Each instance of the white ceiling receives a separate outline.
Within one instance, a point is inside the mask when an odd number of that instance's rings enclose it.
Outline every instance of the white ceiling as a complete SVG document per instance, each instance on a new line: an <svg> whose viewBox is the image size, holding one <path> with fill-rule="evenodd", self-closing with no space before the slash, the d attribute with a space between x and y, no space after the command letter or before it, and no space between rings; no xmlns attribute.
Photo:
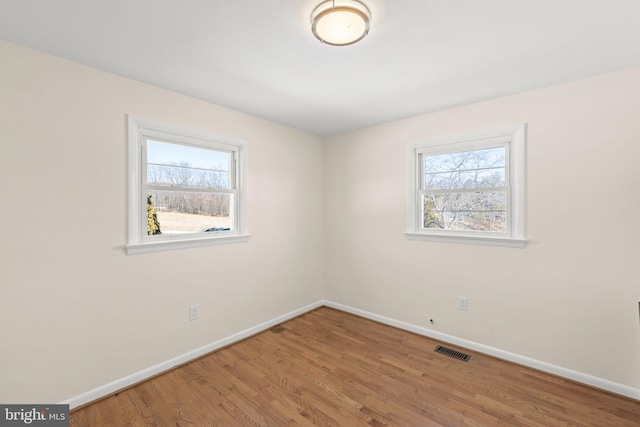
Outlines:
<svg viewBox="0 0 640 427"><path fill-rule="evenodd" d="M339 48L321 44L311 35L309 15L320 0L0 0L0 39L22 45L323 136L330 135L398 119L640 65L640 0L363 0L372 12L371 33L358 44Z"/></svg>

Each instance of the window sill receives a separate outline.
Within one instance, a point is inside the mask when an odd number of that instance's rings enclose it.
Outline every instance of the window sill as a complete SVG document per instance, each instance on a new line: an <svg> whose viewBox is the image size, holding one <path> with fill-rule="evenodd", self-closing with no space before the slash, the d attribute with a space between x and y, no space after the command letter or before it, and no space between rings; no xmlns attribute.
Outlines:
<svg viewBox="0 0 640 427"><path fill-rule="evenodd" d="M527 240L525 239L506 237L461 235L459 234L439 234L431 233L405 232L405 235L408 240L433 241L439 242L454 243L477 245L494 246L517 248L525 248Z"/></svg>
<svg viewBox="0 0 640 427"><path fill-rule="evenodd" d="M126 255L133 255L174 250L195 248L228 244L243 243L248 242L250 235L233 235L231 236L223 236L200 238L156 241L152 242L136 243L129 244L125 246Z"/></svg>

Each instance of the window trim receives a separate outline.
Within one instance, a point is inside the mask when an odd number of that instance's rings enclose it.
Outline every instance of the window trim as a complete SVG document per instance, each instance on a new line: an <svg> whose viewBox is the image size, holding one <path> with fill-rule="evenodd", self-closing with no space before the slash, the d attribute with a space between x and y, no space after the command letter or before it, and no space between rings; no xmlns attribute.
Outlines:
<svg viewBox="0 0 640 427"><path fill-rule="evenodd" d="M248 145L246 141L218 134L128 115L128 243L124 246L127 255L228 244L247 242L250 235L248 231L247 202L247 177ZM233 151L237 155L235 173L237 197L237 209L234 220L235 231L211 234L199 234L195 236L164 236L159 239L148 239L146 235L146 227L143 227L143 218L146 225L146 196L142 198L143 178L144 139L157 139L206 148Z"/></svg>
<svg viewBox="0 0 640 427"><path fill-rule="evenodd" d="M405 233L406 238L410 240L417 240L507 247L524 248L526 244L525 233L525 166L526 124L463 135L431 140L412 144L408 147L407 164L408 172L407 219L407 227ZM421 226L420 204L418 200L421 196L421 186L419 181L422 175L420 171L420 162L421 154L426 152L435 153L455 152L500 145L499 142L506 143L508 156L506 171L509 177L510 191L510 196L507 201L507 207L510 217L510 229L505 233L489 233L468 231L440 230L424 230Z"/></svg>

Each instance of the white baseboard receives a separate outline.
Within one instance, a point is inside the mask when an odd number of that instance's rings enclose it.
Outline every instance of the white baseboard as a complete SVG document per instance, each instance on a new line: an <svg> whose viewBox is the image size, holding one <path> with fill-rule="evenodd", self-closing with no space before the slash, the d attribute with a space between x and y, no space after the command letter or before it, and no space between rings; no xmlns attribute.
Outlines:
<svg viewBox="0 0 640 427"><path fill-rule="evenodd" d="M426 328L403 322L358 309L330 301L323 301L323 305L342 311L425 336L472 350L498 358L545 372L617 394L640 400L640 389L621 384L604 379L523 356L439 332Z"/></svg>
<svg viewBox="0 0 640 427"><path fill-rule="evenodd" d="M162 373L170 370L175 367L196 359L211 352L247 338L281 323L294 318L322 306L324 301L319 301L270 320L212 343L153 366L105 385L99 387L77 396L71 398L59 403L67 404L73 409L105 397L145 380Z"/></svg>
<svg viewBox="0 0 640 427"><path fill-rule="evenodd" d="M395 327L502 359L549 373L634 399L640 400L640 389L635 388L543 362L523 356L414 325L330 301L321 300L207 345L191 351L133 374L69 399L59 403L68 405L73 409L105 397L118 391L126 388L219 349L247 338L281 323L294 318L322 306L326 306Z"/></svg>

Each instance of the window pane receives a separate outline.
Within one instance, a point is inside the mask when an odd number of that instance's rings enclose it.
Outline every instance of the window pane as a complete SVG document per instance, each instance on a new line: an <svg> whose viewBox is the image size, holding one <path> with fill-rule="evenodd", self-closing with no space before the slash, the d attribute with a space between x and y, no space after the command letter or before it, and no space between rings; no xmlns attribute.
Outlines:
<svg viewBox="0 0 640 427"><path fill-rule="evenodd" d="M423 156L424 166L424 189L446 189L492 187L505 186L505 147L500 147L493 148L435 155L427 155Z"/></svg>
<svg viewBox="0 0 640 427"><path fill-rule="evenodd" d="M422 198L422 208L423 228L430 229L463 230L488 231L505 232L507 227L506 208L506 191L493 192L447 193L424 194Z"/></svg>
<svg viewBox="0 0 640 427"><path fill-rule="evenodd" d="M229 189L231 185L230 180L230 165L232 158L230 152L219 151L148 140L147 145L147 182L151 184L202 188Z"/></svg>
<svg viewBox="0 0 640 427"><path fill-rule="evenodd" d="M231 194L189 192L175 191L153 191L148 198L148 212L149 216L148 227L148 234L154 234L153 231L157 228L161 232L156 234L177 234L226 231L233 230L233 223L231 215L232 198ZM155 211L158 224L154 224L151 210Z"/></svg>

